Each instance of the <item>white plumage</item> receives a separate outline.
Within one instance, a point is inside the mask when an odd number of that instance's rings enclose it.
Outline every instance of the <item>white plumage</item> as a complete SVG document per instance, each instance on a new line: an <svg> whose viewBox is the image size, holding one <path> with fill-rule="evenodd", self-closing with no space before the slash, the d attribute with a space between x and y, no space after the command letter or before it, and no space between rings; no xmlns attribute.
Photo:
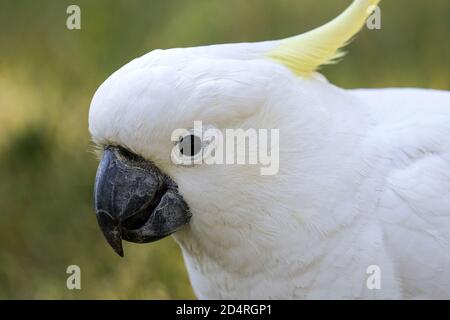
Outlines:
<svg viewBox="0 0 450 320"><path fill-rule="evenodd" d="M329 84L310 63L326 62L336 56L325 50L320 50L321 40L306 42L318 47L314 50L304 50L302 54L326 52L322 58L310 59L294 73L292 69L303 60L283 60L283 48L278 41L220 45L204 47L153 51L118 70L98 90L92 102L89 119L92 138L100 145L112 144L121 145L153 162L175 180L193 215L190 223L174 235L182 249L193 287L199 298L450 298L450 92L415 89L345 90ZM198 165L191 167L176 166L171 162L170 153L173 146L170 137L174 128L191 128L195 120L219 128L280 128L280 169L276 176L260 176L258 166L232 165ZM369 265L379 266L381 273L381 289L369 290L365 282L369 276L366 272ZM379 1L359 0L350 8L367 17L362 10ZM357 31L352 24L352 34L346 33L333 50L339 49ZM355 12L347 12L345 19L355 18Z"/></svg>

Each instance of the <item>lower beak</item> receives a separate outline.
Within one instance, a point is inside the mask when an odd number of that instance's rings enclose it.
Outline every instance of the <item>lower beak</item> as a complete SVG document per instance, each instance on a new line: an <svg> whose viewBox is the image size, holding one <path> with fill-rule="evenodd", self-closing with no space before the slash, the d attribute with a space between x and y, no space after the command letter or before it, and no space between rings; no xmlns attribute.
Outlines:
<svg viewBox="0 0 450 320"><path fill-rule="evenodd" d="M163 173L152 163L120 147L108 146L105 150L97 171L94 192L95 209L99 225L106 239L116 253L123 257L122 239L137 243L145 243L155 241L173 233L189 222L191 216L188 206L179 193L177 185L170 177Z"/></svg>

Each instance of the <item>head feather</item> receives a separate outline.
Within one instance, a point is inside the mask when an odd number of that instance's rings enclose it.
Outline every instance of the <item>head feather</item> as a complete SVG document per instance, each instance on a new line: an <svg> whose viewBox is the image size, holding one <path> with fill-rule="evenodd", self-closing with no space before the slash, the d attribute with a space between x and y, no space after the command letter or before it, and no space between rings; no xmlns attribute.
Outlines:
<svg viewBox="0 0 450 320"><path fill-rule="evenodd" d="M321 65L334 63L345 54L341 49L353 38L364 25L367 19L374 9L380 0L355 0L346 10L333 20L320 27L300 35L284 39L279 41L279 45L267 52L266 56L284 65L299 75L310 75Z"/></svg>

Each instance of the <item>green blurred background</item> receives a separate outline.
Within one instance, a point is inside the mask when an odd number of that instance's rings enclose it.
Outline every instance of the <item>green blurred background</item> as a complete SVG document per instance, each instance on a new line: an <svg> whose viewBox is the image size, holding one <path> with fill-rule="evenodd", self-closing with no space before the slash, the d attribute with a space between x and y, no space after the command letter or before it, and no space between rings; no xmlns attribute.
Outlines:
<svg viewBox="0 0 450 320"><path fill-rule="evenodd" d="M134 0L110 1L12 1L0 0L0 298L58 299L127 298L145 299L194 298L178 247L171 238L148 245L125 244L126 257L121 259L113 253L102 237L92 209L92 191L97 162L87 129L87 118L90 101L96 89L108 75L132 59L156 48L184 47L218 43L276 39L303 32L328 21L346 7L351 1L319 0L167 0L140 1ZM325 68L323 72L331 82L346 88L400 86L449 89L450 27L450 2L446 0L383 0L382 5L382 30L364 31L348 48L349 54L340 64ZM72 264L80 265L82 272L82 289L69 291L66 287L66 267ZM66 9L71 3L81 6L81 30L66 30Z"/></svg>

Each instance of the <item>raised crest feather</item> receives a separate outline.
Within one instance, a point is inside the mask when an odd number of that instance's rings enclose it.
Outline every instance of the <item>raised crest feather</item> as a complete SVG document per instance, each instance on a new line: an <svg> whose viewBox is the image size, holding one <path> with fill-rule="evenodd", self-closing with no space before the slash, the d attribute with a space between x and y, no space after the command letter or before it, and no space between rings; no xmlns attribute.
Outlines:
<svg viewBox="0 0 450 320"><path fill-rule="evenodd" d="M267 52L266 56L284 65L298 75L310 75L322 65L335 63L337 59L341 58L345 53L339 49L343 47L356 35L365 24L366 20L373 11L380 0L355 0L350 6L336 18L324 25L303 34L284 39L279 41L279 45Z"/></svg>

